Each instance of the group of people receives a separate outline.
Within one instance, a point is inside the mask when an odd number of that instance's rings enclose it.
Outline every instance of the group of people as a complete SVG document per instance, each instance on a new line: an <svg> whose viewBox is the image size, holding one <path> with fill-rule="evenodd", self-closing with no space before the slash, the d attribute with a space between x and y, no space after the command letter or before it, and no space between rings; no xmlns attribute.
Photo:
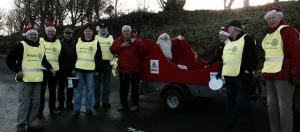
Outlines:
<svg viewBox="0 0 300 132"><path fill-rule="evenodd" d="M72 36L73 30L69 28L64 29L63 40L58 40L55 27L51 24L46 27L44 37L38 39L38 33L36 29L30 28L26 31L24 40L20 41L7 57L7 64L10 69L16 73L19 107L18 105L17 128L17 132L23 132L32 128L37 127L36 121L38 117L43 117L43 113L45 102L45 93L47 85L49 90L49 105L50 115L59 115L64 108L75 110L72 115L76 117L80 115L82 100L82 91L85 86L86 93L86 99L85 107L87 115L93 116L93 109L99 109L101 106L106 109L112 107L109 101L110 85L112 74L112 67L111 62L116 55L118 58L118 68L120 83L120 88L119 90L121 107L117 111L122 111L129 110L134 111L138 110L139 94L139 62L140 56L146 52L147 48L141 39L136 36L136 30L127 25L122 26L122 35L115 39L108 33L107 24L101 23L97 35L93 25L87 24L84 26L82 36L76 40ZM262 42L261 46L264 51L264 56L265 60L261 71L266 81L267 101L271 132L293 132L293 113L292 108L294 95L296 86L299 82L300 72L300 45L299 34L296 29L291 26L284 20L282 11L278 9L272 9L266 13L265 18L268 25L267 34ZM226 84L226 93L228 105L228 123L227 128L232 130L237 124L237 97L240 96L241 107L245 118L245 131L251 131L253 128L253 123L249 93L250 85L253 74L257 69L258 62L257 53L257 44L254 38L244 32L244 26L239 20L233 20L227 27L223 27L219 33L219 39L222 43L218 56L207 64L207 66L221 59L222 65L218 77L224 76ZM159 38L158 43L167 59L172 59L170 37L164 33L164 37L160 37L167 42L162 44ZM73 77L79 78L78 84L75 91L71 88L67 88L67 77ZM56 107L56 91L57 81L58 83L58 107ZM129 86L131 86L131 104L128 103ZM67 91L66 101L65 99L65 91ZM73 93L75 93L73 105Z"/></svg>
<svg viewBox="0 0 300 132"><path fill-rule="evenodd" d="M236 20L231 21L229 25L221 28L219 32L220 48L217 56L209 62L206 67L221 59L222 65L217 78L224 76L225 80L226 93L228 105L228 121L226 129L230 130L237 126L237 97L239 96L240 109L244 115L244 131L253 131L254 129L251 108L249 92L253 76L255 72L259 71L263 74L263 78L266 83L266 89L268 113L271 131L274 132L293 132L294 123L293 114L293 102L299 113L299 95L295 94L295 90L300 91L295 87L299 87L300 75L300 37L298 31L290 25L283 18L283 13L281 9L273 8L266 13L264 17L268 25L267 34L261 44L257 44L255 39L244 32L245 27L240 21ZM263 67L259 70L258 65L258 52L259 47L262 48L264 57Z"/></svg>
<svg viewBox="0 0 300 132"><path fill-rule="evenodd" d="M17 44L7 57L6 62L9 68L16 73L15 80L17 81L18 101L17 132L24 132L31 129L41 129L43 126L39 119L43 117L43 113L45 104L45 95L47 86L49 91L49 113L54 116L61 115L61 111L65 108L74 110L72 115L76 117L80 115L82 100L82 91L85 87L86 92L85 105L86 113L89 117L93 115L93 108L96 109L102 108L107 109L111 107L109 100L110 90L110 86L112 75L112 67L111 63L115 56L118 56L118 67L120 82L120 98L122 106L118 111L122 111L127 110L134 111L138 110L139 88L139 74L138 57L146 50L146 46L142 43L141 39L137 38L135 33L130 26L126 25L122 27L122 35L115 40L109 33L106 24L102 22L99 26L97 35L94 25L88 24L84 25L82 36L76 40L73 36L73 30L69 28L64 29L63 39L59 40L57 37L56 28L52 23L48 23L45 29L45 36L40 38L36 29L30 26L24 34L25 38ZM69 77L78 78L76 90L74 92L74 86L70 87ZM132 88L131 92L132 100L131 105L127 102L127 97L129 93L129 85L130 81ZM58 97L58 107L56 104Z"/></svg>

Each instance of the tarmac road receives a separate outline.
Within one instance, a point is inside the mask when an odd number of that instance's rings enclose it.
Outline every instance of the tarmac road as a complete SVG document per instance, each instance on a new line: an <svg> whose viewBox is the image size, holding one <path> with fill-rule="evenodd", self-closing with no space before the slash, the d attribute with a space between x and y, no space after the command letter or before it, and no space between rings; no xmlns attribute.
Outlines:
<svg viewBox="0 0 300 132"><path fill-rule="evenodd" d="M181 111L171 111L164 108L160 99L155 96L150 95L142 95L140 101L140 110L136 112L119 112L115 109L120 108L118 92L119 82L117 78L114 78L111 93L111 100L112 108L108 110L95 110L95 114L93 117L89 117L84 114L85 109L83 107L81 116L77 118L73 118L71 115L72 111L65 110L61 116L49 116L49 112L46 104L43 121L45 125L45 132L127 132L129 128L136 132L222 132L226 122L226 101L224 97L204 98L200 98L190 103ZM0 58L0 132L15 132L16 130L15 124L16 122L17 102L15 82L13 80L13 73L9 71L5 64L5 59L2 55ZM257 100L252 102L253 116L256 132L270 132L269 128L266 108L262 102ZM242 120L240 120L239 125L234 131L238 132L242 132ZM47 97L45 101L49 101Z"/></svg>

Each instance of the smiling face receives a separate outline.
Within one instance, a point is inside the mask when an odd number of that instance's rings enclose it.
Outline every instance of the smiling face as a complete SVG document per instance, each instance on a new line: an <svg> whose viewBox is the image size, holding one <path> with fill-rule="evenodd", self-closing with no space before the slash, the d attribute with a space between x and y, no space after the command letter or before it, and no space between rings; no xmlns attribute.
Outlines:
<svg viewBox="0 0 300 132"><path fill-rule="evenodd" d="M270 28L274 28L278 26L280 23L282 19L282 17L278 15L273 15L266 17L266 19L267 23Z"/></svg>
<svg viewBox="0 0 300 132"><path fill-rule="evenodd" d="M84 36L87 38L91 38L93 35L93 30L88 28L84 30Z"/></svg>

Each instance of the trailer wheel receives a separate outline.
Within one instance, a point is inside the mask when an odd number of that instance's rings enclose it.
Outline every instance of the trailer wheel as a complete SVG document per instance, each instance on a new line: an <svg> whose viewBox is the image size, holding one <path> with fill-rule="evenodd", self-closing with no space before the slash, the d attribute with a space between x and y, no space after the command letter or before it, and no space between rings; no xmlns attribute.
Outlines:
<svg viewBox="0 0 300 132"><path fill-rule="evenodd" d="M168 90L164 93L163 98L164 103L166 108L170 109L171 110L179 110L183 107L184 101L182 94L177 90L171 89L169 90Z"/></svg>

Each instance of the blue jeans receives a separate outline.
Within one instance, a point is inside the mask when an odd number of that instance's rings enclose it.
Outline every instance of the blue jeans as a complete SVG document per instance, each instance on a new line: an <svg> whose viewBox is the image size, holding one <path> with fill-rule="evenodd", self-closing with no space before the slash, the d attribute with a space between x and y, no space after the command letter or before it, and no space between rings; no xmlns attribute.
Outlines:
<svg viewBox="0 0 300 132"><path fill-rule="evenodd" d="M112 67L109 63L106 63L102 65L102 71L96 76L95 77L95 86L94 95L95 103L100 103L102 98L102 103L105 104L105 103L109 103L110 86L111 85Z"/></svg>
<svg viewBox="0 0 300 132"><path fill-rule="evenodd" d="M88 110L92 110L93 103L94 89L94 77L93 72L88 73L80 72L82 71L77 71L75 76L79 78L78 87L77 87L75 92L74 109L76 111L80 111L82 102L82 92L84 85L86 89L86 103L85 103L87 111Z"/></svg>

